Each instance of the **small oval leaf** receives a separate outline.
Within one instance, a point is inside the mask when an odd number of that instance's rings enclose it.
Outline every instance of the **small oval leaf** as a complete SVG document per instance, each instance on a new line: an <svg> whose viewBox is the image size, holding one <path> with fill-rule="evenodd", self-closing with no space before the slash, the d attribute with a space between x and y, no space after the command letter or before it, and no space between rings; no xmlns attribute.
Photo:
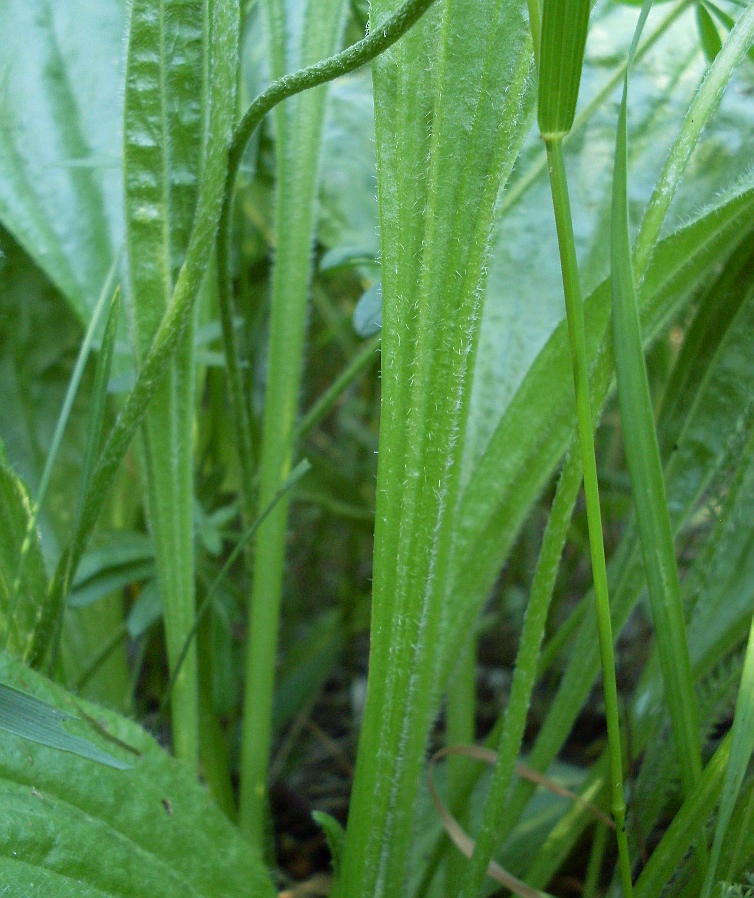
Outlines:
<svg viewBox="0 0 754 898"><path fill-rule="evenodd" d="M353 326L356 333L363 338L367 338L379 332L382 326L382 285L380 279L368 288L358 301L353 316Z"/></svg>

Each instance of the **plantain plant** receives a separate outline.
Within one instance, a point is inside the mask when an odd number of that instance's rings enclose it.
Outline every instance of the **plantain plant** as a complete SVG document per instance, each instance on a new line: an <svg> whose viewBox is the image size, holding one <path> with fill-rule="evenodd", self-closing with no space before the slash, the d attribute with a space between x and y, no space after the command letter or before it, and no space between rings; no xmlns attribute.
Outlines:
<svg viewBox="0 0 754 898"><path fill-rule="evenodd" d="M743 890L754 861L752 504L754 497L754 194L750 105L754 4L682 0L638 11L608 0L403 0L263 0L66 1L10 0L0 7L4 99L0 135L0 323L0 892L13 896L270 896L291 884L275 847L271 787L290 776L315 790L298 742L334 671L356 697L369 633L365 702L346 723L354 750L347 815L313 805L333 859L327 891L338 898L478 898L501 886L523 897L562 893L575 876L584 895L703 896ZM487 733L478 728L477 665L503 623L514 648L509 695ZM575 761L572 736L585 707L599 720L599 733Z"/></svg>

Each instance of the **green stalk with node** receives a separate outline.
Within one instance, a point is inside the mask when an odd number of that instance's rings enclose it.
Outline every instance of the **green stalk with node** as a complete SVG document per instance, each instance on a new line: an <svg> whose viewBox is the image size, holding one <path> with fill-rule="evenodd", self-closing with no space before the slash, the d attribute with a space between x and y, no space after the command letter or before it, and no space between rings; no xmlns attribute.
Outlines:
<svg viewBox="0 0 754 898"><path fill-rule="evenodd" d="M626 810L623 785L622 756L612 630L594 442L594 430L589 385L589 372L586 349L584 314L565 166L562 145L573 124L578 96L589 18L590 5L588 0L545 0L540 41L538 120L541 136L545 142L560 254L576 401L577 421L582 460L591 558L600 645L610 760L611 808L616 827L621 878L625 897L632 894L631 868L625 829Z"/></svg>

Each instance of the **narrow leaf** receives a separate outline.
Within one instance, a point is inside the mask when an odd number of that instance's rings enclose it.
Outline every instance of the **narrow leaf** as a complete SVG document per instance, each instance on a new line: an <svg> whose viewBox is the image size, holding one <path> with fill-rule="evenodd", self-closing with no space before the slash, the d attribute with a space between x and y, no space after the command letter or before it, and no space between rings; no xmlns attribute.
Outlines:
<svg viewBox="0 0 754 898"><path fill-rule="evenodd" d="M131 766L106 753L87 740L73 735L65 730L62 725L65 721L78 719L73 715L65 713L27 694L0 682L0 729L36 743L60 750L70 752L81 757L118 769L127 769Z"/></svg>
<svg viewBox="0 0 754 898"><path fill-rule="evenodd" d="M698 3L696 7L696 17L703 51L708 62L712 62L722 48L722 41L716 26L710 14L702 3Z"/></svg>
<svg viewBox="0 0 754 898"><path fill-rule="evenodd" d="M578 98L591 6L589 0L545 0L543 7L539 62L538 120L540 132L546 140L561 137L569 132L573 123Z"/></svg>
<svg viewBox="0 0 754 898"><path fill-rule="evenodd" d="M628 74L643 22L641 18L629 57L619 118L614 166L611 244L614 346L621 420L635 509L642 545L644 564L666 693L685 794L690 795L701 777L701 756L698 731L698 720L673 538L643 351L643 342L634 282L629 231L627 189L627 110ZM645 3L641 13L645 19L650 5Z"/></svg>

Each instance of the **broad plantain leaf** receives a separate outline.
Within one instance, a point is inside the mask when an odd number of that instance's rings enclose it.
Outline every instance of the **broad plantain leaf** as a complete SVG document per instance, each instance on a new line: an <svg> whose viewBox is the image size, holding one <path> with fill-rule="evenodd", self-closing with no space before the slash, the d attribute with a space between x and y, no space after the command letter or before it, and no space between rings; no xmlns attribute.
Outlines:
<svg viewBox="0 0 754 898"><path fill-rule="evenodd" d="M5 655L0 655L0 680L82 720L77 729L90 742L132 768L118 771L10 735L0 739L0 802L4 810L0 822L0 882L8 898L141 898L148 895L157 898L273 898L275 891L260 861L253 857L245 842L185 767L167 755L148 734L127 719L84 702Z"/></svg>
<svg viewBox="0 0 754 898"><path fill-rule="evenodd" d="M119 0L67 0L63 3L51 3L46 0L8 0L0 5L0 89L2 97L0 124L0 219L67 299L82 324L87 321L122 235L122 192L120 179L124 4Z"/></svg>

